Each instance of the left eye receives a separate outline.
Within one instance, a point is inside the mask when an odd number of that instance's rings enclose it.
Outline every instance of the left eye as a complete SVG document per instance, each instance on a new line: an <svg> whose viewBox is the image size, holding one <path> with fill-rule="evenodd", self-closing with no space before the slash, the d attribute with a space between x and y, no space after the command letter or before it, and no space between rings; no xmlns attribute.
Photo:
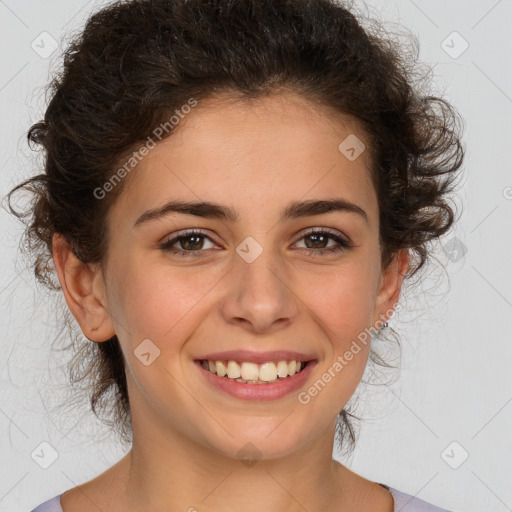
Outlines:
<svg viewBox="0 0 512 512"><path fill-rule="evenodd" d="M187 257L200 257L205 250L202 246L205 239L210 241L214 246L215 244L209 236L199 231L190 231L179 235L162 243L159 247L163 250ZM352 247L350 242L338 235L325 230L312 230L303 234L300 239L311 240L305 246L309 246L306 250L309 254L320 255L326 253L335 253ZM331 239L338 243L332 247L314 247L315 245L328 243ZM173 246L180 243L181 249Z"/></svg>
<svg viewBox="0 0 512 512"><path fill-rule="evenodd" d="M310 244L315 245L319 243L322 244L331 240L333 240L338 244L330 247L322 247L312 251L312 254L317 255L321 255L327 253L336 253L351 248L352 246L350 242L337 234L323 230L311 230L308 232L303 234L300 240L311 240Z"/></svg>

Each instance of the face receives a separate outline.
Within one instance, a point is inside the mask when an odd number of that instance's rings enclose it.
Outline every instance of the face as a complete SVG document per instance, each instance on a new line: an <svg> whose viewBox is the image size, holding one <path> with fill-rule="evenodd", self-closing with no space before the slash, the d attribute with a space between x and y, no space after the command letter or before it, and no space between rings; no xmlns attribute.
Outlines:
<svg viewBox="0 0 512 512"><path fill-rule="evenodd" d="M105 304L125 357L134 431L168 432L234 458L246 441L254 444L266 459L279 457L313 444L326 432L332 433L337 416L356 389L367 362L370 343L359 343L357 353L353 344L360 334L391 314L401 283L398 274L381 269L377 196L370 180L368 149L354 159L351 150L338 148L347 137L356 137L368 147L367 137L354 122L288 92L245 104L226 97L198 104L181 122L175 134L156 145L134 170L108 217L109 249L103 269ZM272 384L243 383L213 374L201 366L201 359L230 361L241 363L242 375L250 376L256 362L275 362L283 377ZM207 203L219 205L215 208L196 208L195 212L157 211L170 202ZM294 376L284 377L291 360L308 361L303 370ZM257 377L276 379L272 364L256 366ZM322 209L319 201L344 201L348 208ZM231 375L236 376L237 366L231 364Z"/></svg>

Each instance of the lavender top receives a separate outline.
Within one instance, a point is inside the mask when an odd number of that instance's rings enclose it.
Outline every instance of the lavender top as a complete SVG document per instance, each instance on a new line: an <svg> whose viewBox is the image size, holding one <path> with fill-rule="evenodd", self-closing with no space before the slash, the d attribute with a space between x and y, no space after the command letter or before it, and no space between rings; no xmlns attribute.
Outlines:
<svg viewBox="0 0 512 512"><path fill-rule="evenodd" d="M393 512L452 512L445 509L440 508L434 505L413 496L397 490L384 484L379 484L390 491L394 499L394 507ZM63 493L41 504L30 512L64 512L60 504L60 499Z"/></svg>

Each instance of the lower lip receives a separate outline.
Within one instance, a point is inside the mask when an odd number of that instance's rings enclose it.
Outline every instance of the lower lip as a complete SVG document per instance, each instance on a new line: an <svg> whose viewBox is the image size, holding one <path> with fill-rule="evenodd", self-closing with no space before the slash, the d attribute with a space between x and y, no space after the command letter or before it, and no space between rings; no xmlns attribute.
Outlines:
<svg viewBox="0 0 512 512"><path fill-rule="evenodd" d="M195 361L206 381L218 389L227 393L237 398L256 401L269 401L279 399L299 389L306 381L316 365L316 361L310 361L300 373L285 378L276 382L267 384L246 384L214 374L204 368L200 361Z"/></svg>

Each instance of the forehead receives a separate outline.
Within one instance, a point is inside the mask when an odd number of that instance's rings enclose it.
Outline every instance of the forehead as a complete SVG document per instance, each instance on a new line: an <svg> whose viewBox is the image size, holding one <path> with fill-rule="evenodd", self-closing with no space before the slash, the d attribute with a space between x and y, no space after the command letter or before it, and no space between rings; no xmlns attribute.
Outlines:
<svg viewBox="0 0 512 512"><path fill-rule="evenodd" d="M242 206L258 204L259 210L291 200L324 197L335 195L366 203L366 208L371 210L375 197L370 175L370 151L365 149L356 159L350 160L339 148L346 149L344 141L358 141L369 149L366 135L355 120L295 94L283 93L271 95L254 100L246 100L227 95L220 95L199 103L181 118L174 132L151 149L133 171L128 184L120 199L135 214L145 207L152 207L171 198L190 200L209 200Z"/></svg>

